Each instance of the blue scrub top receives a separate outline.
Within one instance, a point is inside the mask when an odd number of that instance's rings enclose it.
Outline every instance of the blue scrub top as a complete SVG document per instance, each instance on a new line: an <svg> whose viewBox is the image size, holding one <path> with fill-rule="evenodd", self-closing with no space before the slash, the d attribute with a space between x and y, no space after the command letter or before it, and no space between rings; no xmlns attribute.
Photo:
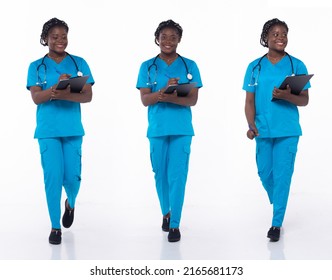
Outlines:
<svg viewBox="0 0 332 280"><path fill-rule="evenodd" d="M169 79L172 78L180 78L179 83L196 82L196 87L202 87L202 83L199 70L195 62L182 56L187 66L189 72L193 77L190 82L187 78L187 72L185 64L179 56L171 65L169 65L159 57L156 59L152 58L142 63L140 68L136 88L150 88L153 93L166 86ZM158 102L158 103L148 106L148 124L147 137L156 137L172 135L187 135L192 136L194 135L194 131L192 123L192 115L190 106L183 106L171 103L163 102ZM154 66L153 63L154 59L156 64Z"/></svg>
<svg viewBox="0 0 332 280"><path fill-rule="evenodd" d="M251 80L253 72L253 77L257 77L259 71L259 67L254 68L258 63L260 58L257 59L250 63L246 71L245 78L244 76L243 90L255 94L255 103L256 111L255 122L259 133L258 137L263 138L298 136L302 135L302 132L299 120L299 114L297 106L284 100L275 101L271 102L273 87L279 87L286 76L292 75L291 59L293 63L294 73L295 75L308 74L307 69L304 63L298 59L292 56L288 57L286 54L278 63L274 64L271 63L266 56L260 62L261 68L258 79L258 85L252 86L252 82ZM310 83L308 82L304 89L308 89L310 87Z"/></svg>
<svg viewBox="0 0 332 280"><path fill-rule="evenodd" d="M69 136L84 136L84 129L81 120L81 109L80 104L81 103L61 100L54 100L37 105L36 120L36 127L34 137L35 138L68 137ZM57 83L60 75L65 73L70 74L74 77L77 76L77 68L68 54L60 63L57 63L48 57L44 57L44 63L46 66L46 73L44 65L41 65L43 58L41 58L31 63L28 70L27 85L27 89L29 90L31 86L40 86L44 91ZM87 62L82 58L77 56L71 55L77 65L79 70L85 75L89 75L87 83L92 85L94 84L94 80ZM38 72L37 70L38 66L40 66ZM40 83L46 81L46 83L40 84Z"/></svg>

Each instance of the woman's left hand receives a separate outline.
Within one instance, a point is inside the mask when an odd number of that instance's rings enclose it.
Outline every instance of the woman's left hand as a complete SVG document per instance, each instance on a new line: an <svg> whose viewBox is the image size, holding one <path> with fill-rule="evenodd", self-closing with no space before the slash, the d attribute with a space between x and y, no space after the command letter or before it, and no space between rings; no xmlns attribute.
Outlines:
<svg viewBox="0 0 332 280"><path fill-rule="evenodd" d="M65 100L66 100L66 96L67 96L71 93L70 86L69 86L66 88L62 90L56 90L56 86L55 85L52 89L51 99L54 100L58 99Z"/></svg>
<svg viewBox="0 0 332 280"><path fill-rule="evenodd" d="M177 97L177 93L175 89L172 93L164 93L164 91L162 90L159 91L158 100L160 102L172 102L172 100L174 101Z"/></svg>
<svg viewBox="0 0 332 280"><path fill-rule="evenodd" d="M287 85L285 90L282 90L275 87L274 88L272 92L273 99L274 98L279 99L286 99L291 93L291 88Z"/></svg>

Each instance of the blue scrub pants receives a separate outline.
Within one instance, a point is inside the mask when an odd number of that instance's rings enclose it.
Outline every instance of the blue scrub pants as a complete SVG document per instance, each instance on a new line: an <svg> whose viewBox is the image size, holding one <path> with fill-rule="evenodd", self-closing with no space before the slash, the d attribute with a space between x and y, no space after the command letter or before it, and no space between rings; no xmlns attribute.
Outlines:
<svg viewBox="0 0 332 280"><path fill-rule="evenodd" d="M259 176L264 187L268 195L270 203L273 204L273 213L272 226L281 227L283 222L286 210L292 177L294 169L294 165L299 137L264 138L256 138L256 160Z"/></svg>
<svg viewBox="0 0 332 280"><path fill-rule="evenodd" d="M149 138L150 144L150 154L151 162L154 174L157 192L163 216L170 212L170 228L179 228L185 192L185 188L187 179L190 151L192 136L166 136L164 137L157 137Z"/></svg>
<svg viewBox="0 0 332 280"><path fill-rule="evenodd" d="M80 187L81 179L81 156L82 136L73 137L42 138L38 139L40 150L42 167L43 167L45 190L49 214L52 226L52 228L59 229L61 228L60 222L61 216L61 201L62 187L64 187L68 199L69 207L74 208L77 195Z"/></svg>

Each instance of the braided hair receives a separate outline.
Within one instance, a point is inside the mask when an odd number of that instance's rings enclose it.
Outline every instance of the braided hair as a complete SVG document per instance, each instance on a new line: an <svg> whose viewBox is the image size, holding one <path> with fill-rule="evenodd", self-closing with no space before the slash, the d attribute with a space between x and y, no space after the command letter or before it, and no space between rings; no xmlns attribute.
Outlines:
<svg viewBox="0 0 332 280"><path fill-rule="evenodd" d="M165 21L161 22L156 30L154 36L155 34L155 42L159 47L158 39L161 31L165 28L171 28L176 30L180 38L181 39L183 31L182 27L177 23L170 19L170 20Z"/></svg>
<svg viewBox="0 0 332 280"><path fill-rule="evenodd" d="M49 32L53 27L58 26L63 27L65 28L67 33L68 33L69 29L68 25L63 21L56 18L52 18L43 25L42 33L41 34L40 39L40 43L44 46L48 45L47 44L46 40Z"/></svg>
<svg viewBox="0 0 332 280"><path fill-rule="evenodd" d="M268 47L268 39L267 41L269 30L270 32L271 28L277 25L280 25L286 28L286 29L288 33L288 28L287 24L283 21L278 20L280 19L275 18L266 22L263 27L262 34L261 32L260 44L265 47Z"/></svg>

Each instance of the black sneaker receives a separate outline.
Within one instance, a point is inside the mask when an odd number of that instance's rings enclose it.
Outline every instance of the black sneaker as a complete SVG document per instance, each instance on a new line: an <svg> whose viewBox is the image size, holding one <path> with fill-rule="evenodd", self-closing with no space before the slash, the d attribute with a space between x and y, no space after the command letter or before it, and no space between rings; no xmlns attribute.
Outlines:
<svg viewBox="0 0 332 280"><path fill-rule="evenodd" d="M65 204L65 210L64 214L62 218L62 223L65 228L69 228L72 224L74 219L74 208L71 209L67 209L70 208L68 203L68 199L66 199Z"/></svg>
<svg viewBox="0 0 332 280"><path fill-rule="evenodd" d="M269 230L267 234L267 237L270 238L270 241L275 242L279 240L280 236L280 227L276 227L272 226Z"/></svg>
<svg viewBox="0 0 332 280"><path fill-rule="evenodd" d="M171 228L169 229L168 240L170 242L176 242L180 240L181 236L180 232L178 228Z"/></svg>
<svg viewBox="0 0 332 280"><path fill-rule="evenodd" d="M61 244L61 238L62 240L61 236L62 234L60 229L52 229L49 237L49 243L55 245Z"/></svg>
<svg viewBox="0 0 332 280"><path fill-rule="evenodd" d="M163 216L162 226L162 230L166 232L169 232L170 220L170 215L168 214L165 216Z"/></svg>

